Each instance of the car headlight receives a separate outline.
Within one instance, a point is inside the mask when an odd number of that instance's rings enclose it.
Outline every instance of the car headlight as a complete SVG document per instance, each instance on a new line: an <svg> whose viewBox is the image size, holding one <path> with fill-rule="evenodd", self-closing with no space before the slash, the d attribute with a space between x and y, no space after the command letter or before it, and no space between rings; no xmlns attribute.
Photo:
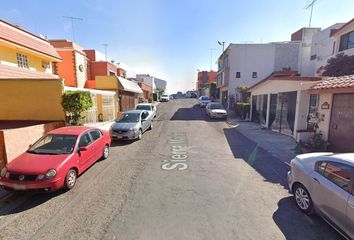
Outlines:
<svg viewBox="0 0 354 240"><path fill-rule="evenodd" d="M56 174L56 170L52 169L50 169L46 174L46 178L49 179L53 178Z"/></svg>
<svg viewBox="0 0 354 240"><path fill-rule="evenodd" d="M7 169L5 168L4 167L1 171L0 175L1 177L5 177L6 173L7 173Z"/></svg>

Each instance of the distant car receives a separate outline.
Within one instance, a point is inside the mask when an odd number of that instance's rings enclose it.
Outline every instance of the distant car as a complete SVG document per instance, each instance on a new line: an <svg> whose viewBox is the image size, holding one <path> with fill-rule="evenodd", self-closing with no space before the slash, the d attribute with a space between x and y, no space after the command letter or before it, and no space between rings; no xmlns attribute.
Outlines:
<svg viewBox="0 0 354 240"><path fill-rule="evenodd" d="M10 162L1 170L0 181L0 185L8 190L17 190L38 189L48 191L52 191L64 187L71 190L75 185L78 176L101 158L106 159L109 154L109 148L111 143L111 139L108 132L94 128L86 127L63 127L51 131L42 137L30 147L27 151Z"/></svg>
<svg viewBox="0 0 354 240"><path fill-rule="evenodd" d="M169 100L173 100L174 99L173 95L170 95L169 98Z"/></svg>
<svg viewBox="0 0 354 240"><path fill-rule="evenodd" d="M211 102L210 98L207 96L202 96L200 97L198 102L199 102L200 107L206 107L209 102Z"/></svg>
<svg viewBox="0 0 354 240"><path fill-rule="evenodd" d="M223 106L222 104L215 102L209 102L206 107L206 111L207 115L211 118L227 118L227 112Z"/></svg>
<svg viewBox="0 0 354 240"><path fill-rule="evenodd" d="M148 111L142 110L134 110L128 111L123 113L121 117L117 120L115 122L111 127L109 131L111 136L112 140L132 140L136 139L139 140L142 138L142 134L149 129L153 129L153 120L152 115L150 115Z"/></svg>
<svg viewBox="0 0 354 240"><path fill-rule="evenodd" d="M135 110L144 110L148 111L150 115L151 115L153 119L154 117L155 119L157 110L155 105L151 103L141 103L137 105L136 104Z"/></svg>
<svg viewBox="0 0 354 240"><path fill-rule="evenodd" d="M197 98L197 94L195 93L191 93L190 98Z"/></svg>
<svg viewBox="0 0 354 240"><path fill-rule="evenodd" d="M288 181L290 190L294 195L296 204L301 211L308 214L314 212L320 216L339 232L347 238L354 239L354 191L353 187L354 179L354 153L343 154L323 153L311 153L296 156L290 163L291 169L288 173Z"/></svg>
<svg viewBox="0 0 354 240"><path fill-rule="evenodd" d="M161 102L168 102L170 98L169 97L167 94L163 94L162 96L161 94L160 101Z"/></svg>

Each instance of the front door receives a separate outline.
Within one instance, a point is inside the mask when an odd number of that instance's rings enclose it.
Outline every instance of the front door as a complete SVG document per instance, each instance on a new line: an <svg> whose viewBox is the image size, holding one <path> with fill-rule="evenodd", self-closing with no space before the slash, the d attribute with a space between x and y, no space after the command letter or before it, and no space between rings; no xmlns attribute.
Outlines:
<svg viewBox="0 0 354 240"><path fill-rule="evenodd" d="M329 132L329 137L330 147L331 151L340 152L354 152L354 136L353 132L354 126L354 94L334 94L333 99L333 104L331 116L331 120Z"/></svg>

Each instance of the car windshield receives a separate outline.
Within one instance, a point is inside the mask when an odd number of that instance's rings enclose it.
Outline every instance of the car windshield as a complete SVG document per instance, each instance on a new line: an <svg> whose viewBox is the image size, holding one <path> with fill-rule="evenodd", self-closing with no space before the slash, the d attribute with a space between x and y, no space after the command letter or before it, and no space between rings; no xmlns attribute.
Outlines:
<svg viewBox="0 0 354 240"><path fill-rule="evenodd" d="M201 97L201 100L209 100L209 97L205 96L206 97Z"/></svg>
<svg viewBox="0 0 354 240"><path fill-rule="evenodd" d="M220 104L210 104L210 107L208 108L213 109L224 109L224 107Z"/></svg>
<svg viewBox="0 0 354 240"><path fill-rule="evenodd" d="M121 118L116 121L118 123L124 123L139 122L140 113L124 113L121 117Z"/></svg>
<svg viewBox="0 0 354 240"><path fill-rule="evenodd" d="M77 135L73 135L53 134L49 134L44 136L40 139L27 151L28 153L39 154L57 155L62 154L69 154L73 152L77 138Z"/></svg>
<svg viewBox="0 0 354 240"><path fill-rule="evenodd" d="M136 108L136 110L146 110L151 111L151 106L149 105L137 105Z"/></svg>

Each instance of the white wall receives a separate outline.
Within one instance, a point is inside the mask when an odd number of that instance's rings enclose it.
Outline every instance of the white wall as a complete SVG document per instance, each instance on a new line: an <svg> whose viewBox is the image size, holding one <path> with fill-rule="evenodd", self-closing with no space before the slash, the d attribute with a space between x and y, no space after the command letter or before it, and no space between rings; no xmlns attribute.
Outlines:
<svg viewBox="0 0 354 240"><path fill-rule="evenodd" d="M317 69L319 69L322 65L323 67L328 64L327 63L328 59L329 59L334 56L335 56L335 52L333 52L333 45L335 41L335 37L330 37L330 33L332 29L337 29L341 27L345 23L337 23L313 35L312 40L311 47L310 56L316 55L316 59L314 60L310 60L309 66L310 68L310 76L316 76L320 75L316 73Z"/></svg>
<svg viewBox="0 0 354 240"><path fill-rule="evenodd" d="M298 62L299 70L301 76L312 76L313 70L311 66L310 55L311 57L311 51L312 39L314 35L318 33L322 29L318 28L304 28L303 31L303 35L300 47L299 56L299 64Z"/></svg>
<svg viewBox="0 0 354 240"><path fill-rule="evenodd" d="M319 123L319 125L318 123L319 129L322 133L325 140L328 140L328 136L330 124L331 112L333 101L332 103L333 98L333 94L332 93L329 93L325 94L320 94L319 99L318 111L319 113L319 118L322 119ZM328 102L330 105L329 109L321 109L321 106L324 102Z"/></svg>
<svg viewBox="0 0 354 240"><path fill-rule="evenodd" d="M269 80L263 84L261 84L250 91L252 95L273 94L281 92L300 91L308 90L310 87L316 84L316 82L301 81L287 80Z"/></svg>

